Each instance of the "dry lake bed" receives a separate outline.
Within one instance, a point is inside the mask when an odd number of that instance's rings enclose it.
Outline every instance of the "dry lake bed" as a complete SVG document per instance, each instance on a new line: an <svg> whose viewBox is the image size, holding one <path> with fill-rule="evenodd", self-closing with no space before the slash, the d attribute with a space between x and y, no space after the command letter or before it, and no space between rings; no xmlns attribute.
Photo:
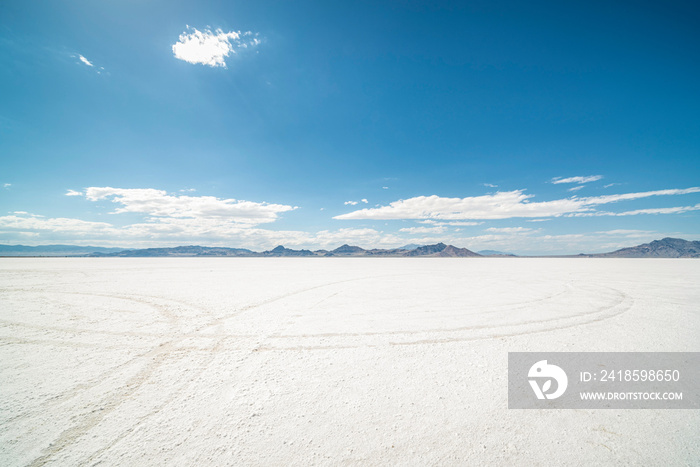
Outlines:
<svg viewBox="0 0 700 467"><path fill-rule="evenodd" d="M183 465L696 465L700 460L700 410L515 410L506 408L508 351L700 351L700 260L645 259L261 258L6 258L0 260L0 465Z"/></svg>

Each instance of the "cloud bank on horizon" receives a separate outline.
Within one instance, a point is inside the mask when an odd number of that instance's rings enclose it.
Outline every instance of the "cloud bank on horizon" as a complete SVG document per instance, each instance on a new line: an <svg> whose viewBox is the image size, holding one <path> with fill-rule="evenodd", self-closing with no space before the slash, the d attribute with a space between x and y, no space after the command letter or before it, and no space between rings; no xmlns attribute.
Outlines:
<svg viewBox="0 0 700 467"><path fill-rule="evenodd" d="M91 221L75 218L57 218L17 211L7 216L0 216L0 232L14 234L19 239L32 240L69 238L108 245L125 245L156 246L198 241L256 249L273 247L278 244L312 248L333 248L343 243L358 243L364 247L396 247L410 243L430 243L446 241L475 249L484 249L489 245L503 246L524 245L524 240L548 241L555 245L599 241L615 235L622 240L633 238L652 238L659 232L634 229L618 229L594 232L588 235L546 235L542 228L481 226L486 222L508 219L530 219L540 221L561 217L618 216L677 214L700 210L700 205L612 211L597 211L598 206L657 197L690 195L700 192L700 187L614 194L583 198L573 197L537 202L531 201L536 195L525 194L523 189L462 198L449 198L432 195L394 201L385 206L361 209L332 217L344 221L415 221L418 225L392 228L358 227L327 229L317 231L264 229L257 226L278 222L283 214L299 210L299 206L183 194L169 194L166 190L102 187L88 187L81 191L67 189L65 196L83 198L91 203L110 202L102 208L111 216L134 214L142 216L142 221L130 223ZM345 202L344 205L354 206L359 202ZM463 233L465 227L473 228L470 233ZM179 191L191 193L192 189Z"/></svg>

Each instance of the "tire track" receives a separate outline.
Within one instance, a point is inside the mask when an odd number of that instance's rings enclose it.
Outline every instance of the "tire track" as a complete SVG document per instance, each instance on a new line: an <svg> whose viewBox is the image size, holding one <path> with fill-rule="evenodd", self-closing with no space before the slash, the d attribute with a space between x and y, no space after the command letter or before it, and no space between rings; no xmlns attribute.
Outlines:
<svg viewBox="0 0 700 467"><path fill-rule="evenodd" d="M163 363L170 350L170 344L166 343L147 353L144 358L152 358L149 363L135 375L128 380L111 395L107 397L99 404L99 408L94 409L86 414L82 415L79 422L61 433L41 455L28 464L33 467L43 466L53 457L72 444L102 421L106 417L115 410L127 399L134 394Z"/></svg>
<svg viewBox="0 0 700 467"><path fill-rule="evenodd" d="M100 408L83 415L78 423L63 431L51 445L42 451L41 455L30 463L31 467L44 465L63 451L96 426L146 383L172 353L178 349L178 344L189 338L186 334L162 343L156 348L135 357L119 366L123 367L137 363L144 359L152 359L139 372L116 390L109 393L97 404ZM375 277L365 277L331 282L293 291L240 308L234 312L223 316L215 317L207 323L195 329L192 334L196 337L210 337L199 333L203 330L221 324L227 320L246 312L283 299L317 289L351 281L364 280ZM212 347L211 354L228 337L224 337ZM96 378L90 382L84 383L85 389L94 387ZM72 398L78 395L81 389L70 391L68 398ZM157 411L153 410L141 418L142 422ZM256 351L259 344L250 347L250 352ZM213 358L203 371L213 365ZM85 295L101 295L79 292ZM166 404L174 400L174 395ZM115 298L113 296L105 295L103 296ZM270 338L266 335L263 339Z"/></svg>
<svg viewBox="0 0 700 467"><path fill-rule="evenodd" d="M381 337L402 336L457 333L467 331L489 330L538 325L551 323L556 325L534 330L487 334L483 336L464 336L424 339L417 339L409 341L376 343L371 345L367 343L347 344L336 346L326 344L306 346L271 346L259 347L259 351L310 350L317 350L333 348L356 348L368 346L395 345L413 345L467 341L490 339L547 332L591 324L616 317L628 311L632 306L634 302L627 294L611 287L600 287L614 292L617 297L615 303L598 307L594 310L569 316L557 317L540 320L527 320L511 324L462 326L453 328L442 328L414 331L408 330L368 332L362 333L327 333L288 335L271 336L272 339L311 339Z"/></svg>

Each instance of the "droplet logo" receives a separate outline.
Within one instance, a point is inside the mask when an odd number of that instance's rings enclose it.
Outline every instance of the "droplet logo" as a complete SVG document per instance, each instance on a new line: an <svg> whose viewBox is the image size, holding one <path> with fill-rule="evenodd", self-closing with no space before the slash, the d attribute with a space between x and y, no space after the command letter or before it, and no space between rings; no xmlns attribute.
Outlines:
<svg viewBox="0 0 700 467"><path fill-rule="evenodd" d="M529 382L538 399L555 399L559 397L565 392L568 385L568 379L566 374L559 366L548 364L546 360L542 360L535 363L530 369L527 377L536 379L529 379ZM555 392L548 393L552 385L552 380L555 380L557 384ZM542 386L539 385L538 379L544 380Z"/></svg>

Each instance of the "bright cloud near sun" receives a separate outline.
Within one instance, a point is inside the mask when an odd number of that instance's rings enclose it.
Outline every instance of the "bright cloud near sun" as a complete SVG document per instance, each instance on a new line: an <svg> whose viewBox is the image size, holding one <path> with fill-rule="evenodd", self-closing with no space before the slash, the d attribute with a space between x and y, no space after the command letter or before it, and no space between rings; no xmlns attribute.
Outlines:
<svg viewBox="0 0 700 467"><path fill-rule="evenodd" d="M236 53L236 49L252 47L260 44L260 40L251 32L232 31L226 32L220 29L213 31L206 29L202 31L189 27L179 37L179 41L172 45L172 51L176 58L192 64L200 64L215 67L226 67L226 58L230 55Z"/></svg>

